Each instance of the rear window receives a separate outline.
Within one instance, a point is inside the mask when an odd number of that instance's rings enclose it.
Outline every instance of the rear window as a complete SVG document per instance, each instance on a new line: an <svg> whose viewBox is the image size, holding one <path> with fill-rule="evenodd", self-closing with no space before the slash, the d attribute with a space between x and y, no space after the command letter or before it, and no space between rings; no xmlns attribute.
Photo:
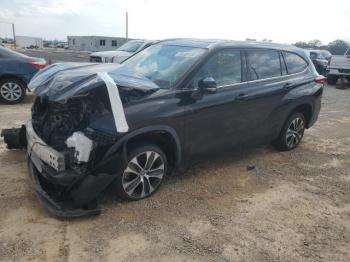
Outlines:
<svg viewBox="0 0 350 262"><path fill-rule="evenodd" d="M284 56L287 67L287 69L289 74L293 74L301 72L305 70L308 66L307 62L300 56L296 54L288 52L284 52Z"/></svg>
<svg viewBox="0 0 350 262"><path fill-rule="evenodd" d="M281 76L281 66L279 57L279 53L277 51L269 50L254 50L252 51L248 51L249 70L250 72L251 80L263 79L268 78L274 77Z"/></svg>

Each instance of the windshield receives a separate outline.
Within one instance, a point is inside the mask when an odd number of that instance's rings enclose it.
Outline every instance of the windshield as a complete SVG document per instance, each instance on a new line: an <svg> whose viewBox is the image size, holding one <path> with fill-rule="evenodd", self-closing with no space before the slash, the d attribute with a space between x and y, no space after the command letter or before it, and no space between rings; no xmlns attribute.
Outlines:
<svg viewBox="0 0 350 262"><path fill-rule="evenodd" d="M134 41L130 41L126 43L116 50L122 51L131 52L136 52L137 50L145 41L141 41L135 40Z"/></svg>
<svg viewBox="0 0 350 262"><path fill-rule="evenodd" d="M147 48L133 56L124 62L123 65L129 68L137 74L142 75L153 81L155 83L161 88L170 88L178 79L184 75L184 74L207 49L180 46L162 45L154 45Z"/></svg>

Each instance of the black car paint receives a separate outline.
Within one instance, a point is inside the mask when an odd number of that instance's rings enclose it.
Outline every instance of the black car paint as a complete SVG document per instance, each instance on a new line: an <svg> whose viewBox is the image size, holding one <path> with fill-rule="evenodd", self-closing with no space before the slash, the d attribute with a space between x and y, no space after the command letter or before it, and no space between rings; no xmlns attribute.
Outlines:
<svg viewBox="0 0 350 262"><path fill-rule="evenodd" d="M269 49L293 52L303 57L310 64L303 51L289 47L264 44L253 44L211 41L183 40L167 41L174 45L183 45L207 48L206 52L171 89L165 89L153 88L134 101L129 102L124 105L124 110L129 127L129 132L122 134L118 134L118 139L114 144L107 148L100 161L86 174L75 174L77 179L73 179L70 192L73 198L73 203L59 203L47 194L40 184L36 182L36 190L40 197L51 212L60 216L77 216L95 213L95 209L86 207L112 182L114 176L122 171L126 163L126 158L129 142L150 133L166 134L169 139L167 142L174 151L174 167L179 169L188 165L199 155L205 155L244 144L254 144L271 142L278 136L285 121L296 108L305 107L311 112L307 117L307 127L311 127L318 117L323 86L314 82L316 75L311 66L302 72L294 75L285 75L268 79L252 81L247 70L246 51L254 49ZM242 77L244 82L230 86L217 88L216 93L209 93L192 87L191 79L199 68L210 55L223 48L238 49L242 54ZM40 94L54 100L61 98L67 99L66 92L71 96L84 92L92 88L104 88L103 84L87 74L82 70L75 75L73 70L66 69L68 74L73 71L74 76L81 80L79 73L88 78L87 85L75 92L68 86L57 85L63 89L52 91L51 96L49 90ZM73 176L70 170L58 175L48 168L41 174L32 170L31 172L37 182L40 176L51 179L55 179L55 183L63 187L67 182L67 176ZM73 90L76 82L69 78L67 82L71 83ZM120 70L121 66L117 65L107 67ZM57 73L64 79L65 73ZM44 86L37 90L45 90ZM89 68L94 71L93 65ZM284 60L281 53L280 59Z"/></svg>
<svg viewBox="0 0 350 262"><path fill-rule="evenodd" d="M164 124L177 132L182 148L181 155L190 158L198 154L204 154L227 147L231 148L243 143L265 143L274 139L279 133L284 122L280 119L286 119L293 109L301 105L307 104L311 109L315 108L313 95L316 90L310 87L315 85L313 74L309 72L299 75L286 75L277 80L273 79L256 81L250 81L248 75L244 76L248 81L223 88L218 88L216 94L203 93L200 98L193 98L193 94L199 90L187 89L190 80L200 66L212 54L223 47L211 49L192 70L188 76L175 86L174 91L168 90L160 90L147 98L125 107L126 116L133 130L145 126ZM245 46L235 48L241 50L247 50Z"/></svg>

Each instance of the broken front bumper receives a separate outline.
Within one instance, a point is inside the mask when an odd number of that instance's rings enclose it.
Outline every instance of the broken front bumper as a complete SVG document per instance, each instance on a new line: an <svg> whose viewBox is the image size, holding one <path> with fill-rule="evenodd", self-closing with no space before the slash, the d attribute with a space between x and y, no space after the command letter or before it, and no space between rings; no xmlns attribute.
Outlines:
<svg viewBox="0 0 350 262"><path fill-rule="evenodd" d="M68 198L64 200L61 200L56 191L69 193L69 188L84 176L84 174L79 174L71 170L66 170L65 159L64 155L46 144L34 131L31 121L29 121L26 126L27 149L28 171L33 182L35 191L40 201L49 212L57 216L64 217L75 217L100 214L100 210L96 208L89 208L88 205L84 208L79 208L74 204L74 200Z"/></svg>
<svg viewBox="0 0 350 262"><path fill-rule="evenodd" d="M36 133L30 121L20 129L8 129L2 131L2 135L9 148L26 148L28 167L29 174L33 183L35 191L40 201L47 210L55 216L64 217L76 217L100 214L100 210L97 205L97 200L106 188L125 167L125 161L123 156L117 154L109 159L102 159L101 163L96 167L90 170L83 172L70 167L65 154L57 151L45 143ZM23 135L24 132L27 136L21 139L23 143L18 143L19 139L17 136Z"/></svg>
<svg viewBox="0 0 350 262"><path fill-rule="evenodd" d="M41 172L42 170L42 162L46 163L58 172L65 171L65 160L64 155L46 144L35 132L32 125L32 121L29 121L26 126L27 151L28 156L33 162L37 169Z"/></svg>
<svg viewBox="0 0 350 262"><path fill-rule="evenodd" d="M100 213L100 209L96 207L96 208L87 207L83 208L78 208L74 207L70 201L59 201L51 196L47 189L44 189L42 185L44 177L41 177L43 173L39 173L35 166L34 166L32 161L28 157L28 171L32 181L33 181L33 186L37 196L39 200L45 208L48 211L52 214L59 217L79 217L83 216L96 215Z"/></svg>

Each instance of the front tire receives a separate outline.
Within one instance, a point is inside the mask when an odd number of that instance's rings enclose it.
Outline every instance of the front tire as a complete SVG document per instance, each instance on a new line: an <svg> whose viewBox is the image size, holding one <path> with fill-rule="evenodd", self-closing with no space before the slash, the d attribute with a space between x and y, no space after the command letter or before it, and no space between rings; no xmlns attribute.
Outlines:
<svg viewBox="0 0 350 262"><path fill-rule="evenodd" d="M128 154L128 161L127 166L123 173L119 176L118 175L116 183L117 195L121 198L127 200L139 200L150 196L158 190L167 172L168 164L166 156L162 150L158 146L151 144L145 144L147 145L140 146L133 149Z"/></svg>
<svg viewBox="0 0 350 262"><path fill-rule="evenodd" d="M276 146L279 150L284 151L288 151L293 149L297 147L300 143L302 139L304 134L306 121L304 116L302 113L296 112L295 112L287 119L279 136L275 143Z"/></svg>
<svg viewBox="0 0 350 262"><path fill-rule="evenodd" d="M15 78L7 78L5 79L0 81L0 101L7 104L16 104L21 102L24 98L26 94L26 87L25 83Z"/></svg>

